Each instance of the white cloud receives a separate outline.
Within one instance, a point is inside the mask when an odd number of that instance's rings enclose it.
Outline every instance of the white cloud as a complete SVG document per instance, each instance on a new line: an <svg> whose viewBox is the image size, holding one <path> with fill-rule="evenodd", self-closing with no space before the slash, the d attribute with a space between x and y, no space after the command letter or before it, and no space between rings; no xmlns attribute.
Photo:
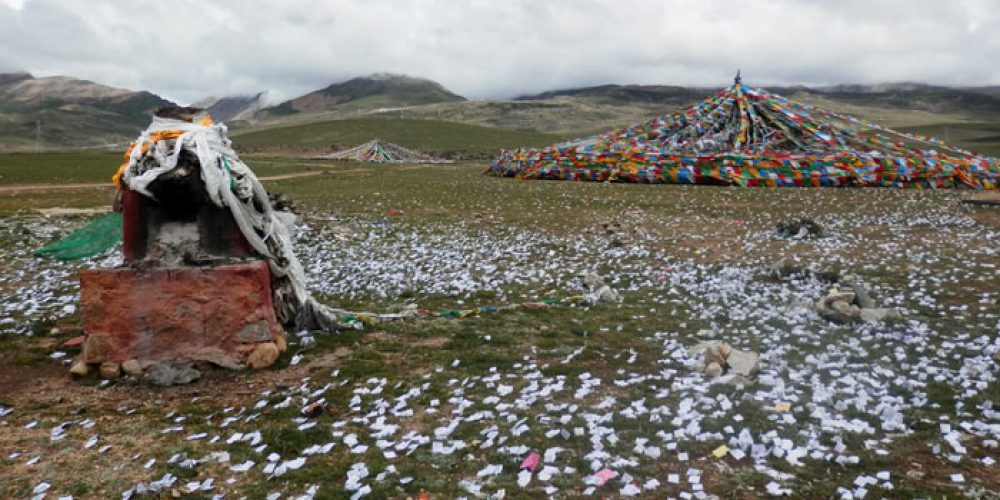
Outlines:
<svg viewBox="0 0 1000 500"><path fill-rule="evenodd" d="M16 11L22 10L27 0L0 0L0 5L4 5Z"/></svg>
<svg viewBox="0 0 1000 500"><path fill-rule="evenodd" d="M503 97L565 87L610 83L723 85L740 66L748 83L765 84L912 81L958 85L1000 84L1000 68L990 62L1000 59L1000 35L990 28L1000 22L993 0L883 0L759 0L755 1L689 0L365 0L207 1L89 0L85 2L0 0L0 71L26 70L39 75L65 74L130 88L145 89L188 103L210 94L250 93L269 88L276 97L290 97L356 76L385 71L428 77L468 97Z"/></svg>

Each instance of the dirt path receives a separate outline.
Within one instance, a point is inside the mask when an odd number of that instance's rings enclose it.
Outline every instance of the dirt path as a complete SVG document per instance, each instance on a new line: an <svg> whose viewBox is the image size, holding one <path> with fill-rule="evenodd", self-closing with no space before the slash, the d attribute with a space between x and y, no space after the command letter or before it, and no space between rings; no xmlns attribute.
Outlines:
<svg viewBox="0 0 1000 500"><path fill-rule="evenodd" d="M1000 206L1000 192L989 192L987 193L979 193L965 197L962 201L963 203L972 205L989 206Z"/></svg>
<svg viewBox="0 0 1000 500"><path fill-rule="evenodd" d="M92 189L101 188L110 189L114 187L111 183L104 182L102 183L46 183L24 184L5 186L0 186L0 195L9 195L30 192L59 190Z"/></svg>
<svg viewBox="0 0 1000 500"><path fill-rule="evenodd" d="M7 195L13 195L30 192L61 190L92 189L112 189L113 185L106 182L98 183L35 183L0 186L0 196ZM354 169L311 171L283 174L259 177L260 181L274 181L328 174L343 174L372 172L376 170L365 168L354 168ZM411 170L424 168L424 165L409 165L395 168L393 170Z"/></svg>
<svg viewBox="0 0 1000 500"><path fill-rule="evenodd" d="M23 184L4 186L0 186L0 195L10 195L30 192L60 190L91 189L111 189L115 186L107 182L99 183L43 183ZM300 172L276 175L271 176L259 177L260 181L271 181L313 176L320 175L326 173L340 173L364 171L364 169L354 169L356 170L332 171L316 171Z"/></svg>

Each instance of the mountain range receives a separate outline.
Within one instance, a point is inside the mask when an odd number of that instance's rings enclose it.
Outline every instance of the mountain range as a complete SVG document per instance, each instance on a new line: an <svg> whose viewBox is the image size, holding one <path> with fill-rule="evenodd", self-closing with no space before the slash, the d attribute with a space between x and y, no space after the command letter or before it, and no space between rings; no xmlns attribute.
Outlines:
<svg viewBox="0 0 1000 500"><path fill-rule="evenodd" d="M151 109L174 103L149 92L120 89L89 81L62 76L37 78L27 73L0 74L0 150L33 149L37 143L64 148L71 148L118 144L137 134L148 125Z"/></svg>
<svg viewBox="0 0 1000 500"><path fill-rule="evenodd" d="M266 91L247 96L209 97L193 104L207 109L216 120L225 121L234 129L256 130L346 118L369 117L407 118L464 123L498 128L532 130L561 134L588 133L648 119L701 100L719 88L654 85L608 85L556 90L509 99L469 100L433 81L415 77L382 73L340 82L283 102L269 105ZM112 146L120 147L147 125L152 109L173 103L150 92L120 89L85 80L59 76L37 78L27 73L0 74L0 151L31 150L40 145L49 149ZM948 87L911 83L857 85L766 87L773 93L892 126L932 126L943 123L1000 122L1000 87Z"/></svg>

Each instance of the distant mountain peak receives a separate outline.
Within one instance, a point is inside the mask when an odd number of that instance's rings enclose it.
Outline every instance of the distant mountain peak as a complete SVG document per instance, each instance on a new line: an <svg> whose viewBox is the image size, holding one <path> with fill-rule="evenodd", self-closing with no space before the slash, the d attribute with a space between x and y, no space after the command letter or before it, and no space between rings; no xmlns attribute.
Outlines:
<svg viewBox="0 0 1000 500"><path fill-rule="evenodd" d="M369 79L379 81L396 80L400 80L423 81L430 82L432 81L424 78L415 77L399 73L387 72L377 72L366 76L354 78L357 79Z"/></svg>
<svg viewBox="0 0 1000 500"><path fill-rule="evenodd" d="M198 101L192 105L206 110L215 121L228 121L245 120L250 118L264 107L267 94L266 90L255 94L250 94L231 96L221 98L213 96Z"/></svg>
<svg viewBox="0 0 1000 500"><path fill-rule="evenodd" d="M18 72L0 73L0 85L4 85L15 82L34 78L30 73L22 71Z"/></svg>
<svg viewBox="0 0 1000 500"><path fill-rule="evenodd" d="M332 84L324 88L287 101L266 111L271 114L280 115L304 112L343 111L350 112L376 109L414 106L467 100L438 83L428 79L392 73L377 73L370 75L357 77L338 83Z"/></svg>
<svg viewBox="0 0 1000 500"><path fill-rule="evenodd" d="M40 136L43 147L89 147L93 145L126 142L148 124L153 109L174 103L148 92L123 89L66 76L35 77L27 72L0 74L0 123L4 123L0 135L0 150L8 150L35 146L36 138Z"/></svg>

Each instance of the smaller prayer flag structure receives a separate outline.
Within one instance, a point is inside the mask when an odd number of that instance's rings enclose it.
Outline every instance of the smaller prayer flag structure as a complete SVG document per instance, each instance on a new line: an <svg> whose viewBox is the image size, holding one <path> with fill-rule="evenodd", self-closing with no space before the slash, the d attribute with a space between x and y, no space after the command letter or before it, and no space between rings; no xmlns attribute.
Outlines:
<svg viewBox="0 0 1000 500"><path fill-rule="evenodd" d="M325 159L347 161L382 163L452 163L451 160L436 158L426 154L413 151L398 145L375 138L369 142L353 147L313 158L314 159Z"/></svg>
<svg viewBox="0 0 1000 500"><path fill-rule="evenodd" d="M595 136L538 149L502 150L485 173L522 179L576 180L580 181L801 187L814 186L879 186L884 187L997 189L1000 181L1000 159L981 156L930 137L899 132L854 117L820 109L743 85L738 74L734 84L704 101L670 115Z"/></svg>

